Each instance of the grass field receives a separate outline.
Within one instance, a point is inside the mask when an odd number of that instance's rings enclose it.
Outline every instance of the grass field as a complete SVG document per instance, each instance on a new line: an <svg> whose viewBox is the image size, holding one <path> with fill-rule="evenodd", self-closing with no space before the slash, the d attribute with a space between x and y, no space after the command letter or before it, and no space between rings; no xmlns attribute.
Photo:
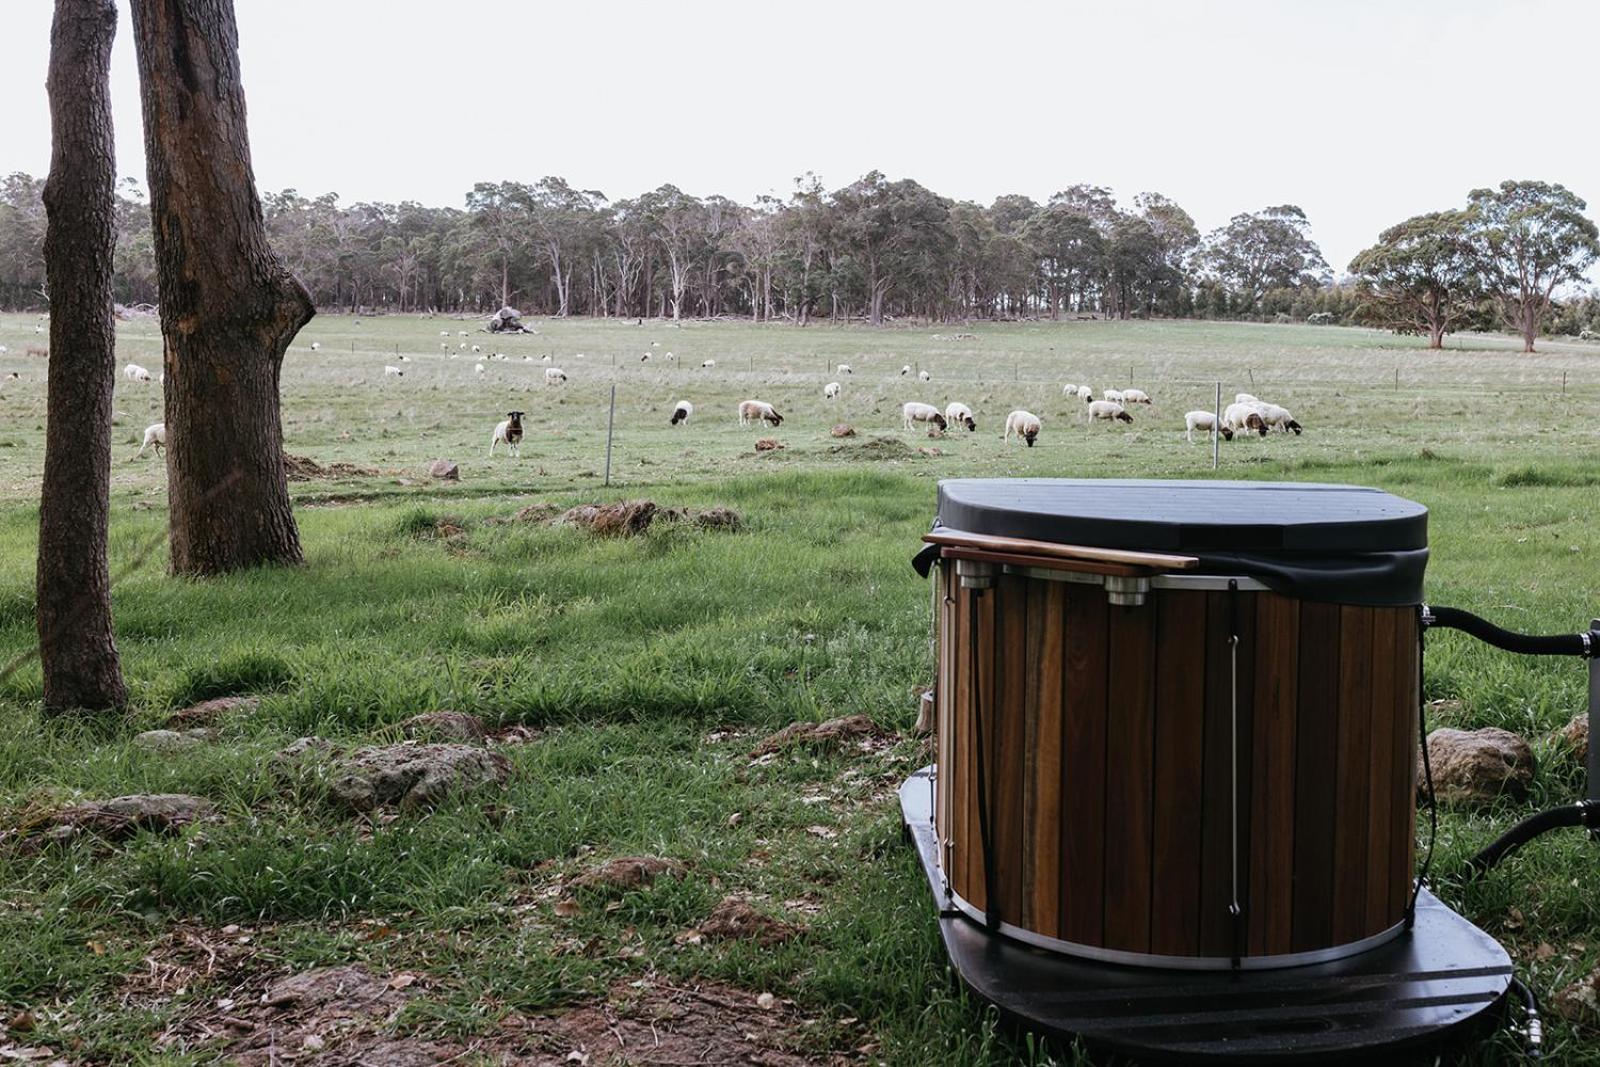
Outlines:
<svg viewBox="0 0 1600 1067"><path fill-rule="evenodd" d="M483 1064L515 1045L529 1016L589 1002L621 982L717 980L750 993L773 992L804 1020L785 1039L807 1060L842 1052L865 1062L991 1064L1075 1059L1007 1032L948 983L924 883L899 834L893 787L927 758L921 741L752 761L755 742L788 722L862 712L900 732L914 720L913 687L929 681L928 590L906 564L932 515L935 479L965 474L1209 477L1210 447L1183 441L1183 412L1244 389L1291 408L1307 433L1223 444L1221 476L1377 484L1433 509L1428 596L1525 630L1568 631L1600 613L1600 345L1555 345L1527 358L1506 338L1472 337L1430 354L1408 339L1342 328L1110 322L881 329L537 322L538 336L491 339L472 320L319 317L296 340L283 373L288 451L375 472L294 484L307 565L194 583L164 576L162 462L134 457L144 425L160 418L160 387L118 380L111 547L119 644L137 707L129 721L40 724L38 669L25 663L0 683L0 830L68 800L148 791L197 793L216 802L224 819L180 835L29 851L0 840L0 1009L31 1013L34 1029L10 1039L90 1062L210 1062L227 1041L218 1003L257 996L266 980L309 966L360 961L376 973L417 975L405 1008L383 1025L396 1038L450 1042ZM1529 811L1575 797L1582 771L1548 736L1583 707L1582 667L1514 659L1447 633L1430 639L1425 683L1440 725L1503 725L1533 739L1541 763L1528 800L1441 818L1436 891L1512 948L1530 984L1549 994L1600 964L1594 847L1573 833L1540 841L1481 884L1453 876L1463 858ZM352 822L275 774L270 756L301 735L357 744L393 738L402 719L439 707L477 713L492 727L528 726L532 738L501 746L516 774L494 803L460 802L426 814ZM30 649L44 382L31 317L1 316L0 411L0 662ZM576 530L502 520L525 506L643 497L673 506L732 505L747 521L736 534L659 526L641 539L597 541ZM131 739L196 699L259 693L260 711L225 722L221 742L157 756ZM801 939L773 950L681 938L730 892L807 928ZM686 878L558 908L562 882L604 858L647 852L684 861ZM1088 427L1060 383L1143 387L1156 399L1131 428ZM933 440L899 429L906 399L970 403L980 431ZM513 407L531 413L522 459L484 456L493 423ZM120 326L119 358L159 368L159 332L150 321ZM1600 1063L1592 1038L1558 1021L1547 1041L1553 1063ZM1001 444L1000 424L1014 406L1044 417L1038 448ZM734 405L754 395L786 415L778 431L738 429ZM603 487L606 400L618 386L611 487ZM1471 1049L1475 1063L1512 1060L1518 1044L1506 1036ZM461 463L460 483L432 483L422 472L438 456ZM544 353L572 377L559 389L541 384ZM667 427L673 400L697 405L688 427ZM510 357L477 381L471 365L498 348ZM776 436L786 448L757 455L758 436ZM927 384L901 378L902 364L931 373ZM404 353L404 379L382 375Z"/></svg>

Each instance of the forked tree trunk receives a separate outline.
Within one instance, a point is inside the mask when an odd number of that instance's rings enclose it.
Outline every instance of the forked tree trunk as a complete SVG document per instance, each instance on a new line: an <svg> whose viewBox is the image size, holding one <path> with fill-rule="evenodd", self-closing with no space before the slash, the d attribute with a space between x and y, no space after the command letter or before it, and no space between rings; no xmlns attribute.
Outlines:
<svg viewBox="0 0 1600 1067"><path fill-rule="evenodd" d="M269 248L251 166L232 0L133 0L165 355L171 562L177 574L208 575L266 563L299 563L302 557L282 461L279 377L286 346L315 312L307 292Z"/></svg>
<svg viewBox="0 0 1600 1067"><path fill-rule="evenodd" d="M51 373L48 380L46 446L41 499L36 613L46 712L120 707L128 702L112 628L107 546L110 459L115 367L112 276L115 240L113 131L109 87L109 60L118 17L113 0L56 0L47 83L52 119L53 157L43 196L47 217L44 253L50 300Z"/></svg>

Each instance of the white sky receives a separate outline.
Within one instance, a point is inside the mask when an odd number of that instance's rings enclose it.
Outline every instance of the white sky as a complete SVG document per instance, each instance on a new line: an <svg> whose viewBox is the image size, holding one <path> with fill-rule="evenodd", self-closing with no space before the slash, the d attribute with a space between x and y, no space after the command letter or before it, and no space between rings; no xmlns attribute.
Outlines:
<svg viewBox="0 0 1600 1067"><path fill-rule="evenodd" d="M1339 270L1384 227L1412 214L1460 204L1469 189L1513 177L1561 181L1600 213L1600 137L1595 136L1600 3L1593 0L1127 0L951 3L923 0L554 3L507 0L236 0L256 173L262 189L459 206L474 181L560 176L620 199L670 181L695 194L788 195L794 175L814 169L832 189L873 168L916 179L945 196L982 201L1015 191L1040 199L1078 180L1111 186L1125 203L1143 189L1171 195L1208 231L1235 213L1289 201L1304 207L1329 263ZM44 91L50 0L0 0L0 25L11 44L0 67L0 171L48 171L48 112ZM144 179L128 0L124 0L113 74L120 172Z"/></svg>

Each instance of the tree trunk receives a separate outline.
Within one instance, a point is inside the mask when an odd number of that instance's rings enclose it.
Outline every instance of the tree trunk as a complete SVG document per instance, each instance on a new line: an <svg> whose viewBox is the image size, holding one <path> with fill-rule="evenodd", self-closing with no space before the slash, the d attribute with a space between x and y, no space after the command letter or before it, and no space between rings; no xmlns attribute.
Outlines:
<svg viewBox="0 0 1600 1067"><path fill-rule="evenodd" d="M232 0L135 0L132 4L143 105L148 173L165 351L171 564L177 574L207 575L265 563L299 563L302 557L282 461L279 379L285 348L315 312L308 293L269 248L251 166Z"/></svg>
<svg viewBox="0 0 1600 1067"><path fill-rule="evenodd" d="M41 499L36 614L46 712L122 707L128 699L113 634L107 549L111 437L115 364L112 278L116 223L114 205L115 163L108 69L117 18L114 0L58 0L53 23L47 85L52 117L53 157L43 196L47 219L44 254L50 301L51 372L48 379L46 440Z"/></svg>

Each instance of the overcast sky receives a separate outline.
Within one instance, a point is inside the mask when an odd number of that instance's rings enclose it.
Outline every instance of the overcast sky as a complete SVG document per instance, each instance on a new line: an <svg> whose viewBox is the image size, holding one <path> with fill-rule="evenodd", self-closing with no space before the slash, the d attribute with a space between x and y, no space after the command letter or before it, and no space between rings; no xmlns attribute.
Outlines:
<svg viewBox="0 0 1600 1067"><path fill-rule="evenodd" d="M1110 186L1125 203L1144 189L1171 195L1208 231L1239 212L1287 202L1304 207L1329 263L1339 270L1384 227L1412 214L1459 204L1469 189L1512 177L1561 181L1600 210L1600 162L1594 46L1600 39L1600 3L1593 0L1281 0L1103 0L1099 3L911 0L547 3L506 0L236 0L256 173L261 188L459 206L474 181L560 176L618 199L670 181L695 194L787 195L795 175L813 169L833 188L873 169L917 179L942 195L985 202L1012 191L1040 199L1076 181ZM9 47L0 69L0 171L47 172L49 152L45 78L50 0L0 0ZM144 179L128 0L124 0L113 73L119 171Z"/></svg>

